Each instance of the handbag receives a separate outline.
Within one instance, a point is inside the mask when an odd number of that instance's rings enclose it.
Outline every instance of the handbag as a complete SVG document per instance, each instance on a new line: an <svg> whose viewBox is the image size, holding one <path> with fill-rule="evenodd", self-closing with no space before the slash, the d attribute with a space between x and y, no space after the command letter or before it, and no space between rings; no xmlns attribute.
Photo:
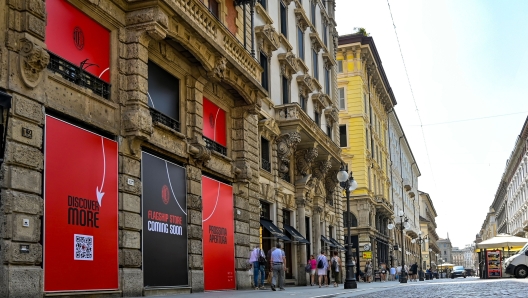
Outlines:
<svg viewBox="0 0 528 298"><path fill-rule="evenodd" d="M311 264L308 263L305 267L305 272L307 273L311 273Z"/></svg>

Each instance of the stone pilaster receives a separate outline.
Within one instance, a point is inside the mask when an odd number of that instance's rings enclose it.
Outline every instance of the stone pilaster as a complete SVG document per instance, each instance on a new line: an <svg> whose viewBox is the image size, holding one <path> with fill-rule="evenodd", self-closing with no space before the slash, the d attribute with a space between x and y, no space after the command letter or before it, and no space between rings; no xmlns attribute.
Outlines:
<svg viewBox="0 0 528 298"><path fill-rule="evenodd" d="M299 263L298 270L299 274L298 279L298 285L307 285L308 281L307 275L304 270L307 262L307 254L306 245L298 245L297 248L300 261ZM306 216L305 209L306 200L302 197L298 197L296 200L297 208L298 226L298 230L301 235L306 235L305 216ZM307 240L310 241L310 239Z"/></svg>
<svg viewBox="0 0 528 298"><path fill-rule="evenodd" d="M188 212L187 216L188 224L188 260L190 272L190 281L192 288L192 292L204 292L203 249L202 239L203 235L202 222L202 189L201 185L202 177L202 173L201 169L191 165L186 166L187 178L187 208Z"/></svg>

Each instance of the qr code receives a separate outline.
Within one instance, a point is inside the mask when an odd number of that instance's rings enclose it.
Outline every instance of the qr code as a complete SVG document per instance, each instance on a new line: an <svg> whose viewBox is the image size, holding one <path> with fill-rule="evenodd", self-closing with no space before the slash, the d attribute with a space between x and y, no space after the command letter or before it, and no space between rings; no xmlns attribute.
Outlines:
<svg viewBox="0 0 528 298"><path fill-rule="evenodd" d="M87 260L92 261L93 259L93 236L88 235L74 234L74 260Z"/></svg>

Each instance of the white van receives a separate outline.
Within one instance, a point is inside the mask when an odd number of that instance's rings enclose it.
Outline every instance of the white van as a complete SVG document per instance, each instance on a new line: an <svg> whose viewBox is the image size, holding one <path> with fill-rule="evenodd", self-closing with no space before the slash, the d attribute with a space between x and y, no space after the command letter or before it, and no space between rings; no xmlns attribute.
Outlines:
<svg viewBox="0 0 528 298"><path fill-rule="evenodd" d="M517 278L526 278L528 275L528 242L517 254L510 257L504 262L504 268L506 273L514 276Z"/></svg>

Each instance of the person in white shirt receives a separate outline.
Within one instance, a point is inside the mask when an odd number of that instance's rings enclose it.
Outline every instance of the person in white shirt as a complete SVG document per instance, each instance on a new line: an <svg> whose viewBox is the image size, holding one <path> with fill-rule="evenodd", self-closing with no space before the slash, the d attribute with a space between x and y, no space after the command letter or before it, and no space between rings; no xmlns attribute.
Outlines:
<svg viewBox="0 0 528 298"><path fill-rule="evenodd" d="M396 278L398 281L401 275L402 267L402 266L398 266L396 269Z"/></svg>
<svg viewBox="0 0 528 298"><path fill-rule="evenodd" d="M389 281L393 281L395 280L396 270L396 269L393 265L390 269Z"/></svg>
<svg viewBox="0 0 528 298"><path fill-rule="evenodd" d="M265 259L265 255L264 253L260 248L258 244L252 251L250 254L249 262L253 268L253 274L255 290L262 289L264 289L264 282L265 276L264 278L265 272L265 264L260 264L259 261L259 256L260 256ZM261 279L260 284L260 288L258 282L259 272L260 274Z"/></svg>

